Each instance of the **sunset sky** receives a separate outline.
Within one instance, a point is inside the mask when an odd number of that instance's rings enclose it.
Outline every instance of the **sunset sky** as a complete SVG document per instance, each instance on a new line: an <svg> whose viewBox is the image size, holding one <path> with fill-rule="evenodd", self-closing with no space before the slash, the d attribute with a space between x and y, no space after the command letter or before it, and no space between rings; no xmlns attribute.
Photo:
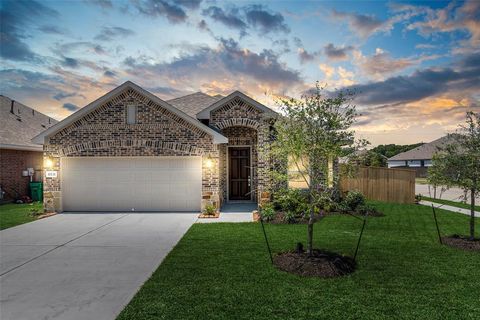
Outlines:
<svg viewBox="0 0 480 320"><path fill-rule="evenodd" d="M0 93L60 120L127 80L131 80L163 99L167 99L198 91L225 95L237 89L274 108L277 96L299 96L314 86L317 80L331 91L342 88L355 88L358 92L355 102L361 115L355 129L359 137L369 139L373 144L428 142L452 131L463 121L467 110L480 111L480 1L433 2L329 1L240 1L230 2L206 0L56 1L1 1Z"/></svg>

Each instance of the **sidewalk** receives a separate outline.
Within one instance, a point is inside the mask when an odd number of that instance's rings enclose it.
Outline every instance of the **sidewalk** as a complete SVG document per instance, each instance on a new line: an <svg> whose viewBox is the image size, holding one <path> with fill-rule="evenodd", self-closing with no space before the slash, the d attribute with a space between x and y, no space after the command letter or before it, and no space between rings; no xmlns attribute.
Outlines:
<svg viewBox="0 0 480 320"><path fill-rule="evenodd" d="M438 208L450 211L459 213L470 216L470 210L468 209L459 208L447 205L425 201L421 200L423 201L418 202L422 205L423 205L431 207L432 205L433 204L435 208ZM474 216L480 218L480 212L476 211Z"/></svg>

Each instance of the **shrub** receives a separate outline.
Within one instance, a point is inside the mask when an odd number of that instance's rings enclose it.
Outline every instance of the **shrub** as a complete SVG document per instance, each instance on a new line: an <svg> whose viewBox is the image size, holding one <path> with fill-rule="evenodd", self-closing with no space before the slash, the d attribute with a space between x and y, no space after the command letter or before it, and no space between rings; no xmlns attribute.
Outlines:
<svg viewBox="0 0 480 320"><path fill-rule="evenodd" d="M274 209L273 204L269 203L265 203L267 204L262 205L259 212L262 219L262 220L266 221L270 221L273 220L276 214L275 210Z"/></svg>
<svg viewBox="0 0 480 320"><path fill-rule="evenodd" d="M365 205L366 201L365 197L361 192L357 191L349 191L343 201L346 207L351 211L356 211L357 207L361 205Z"/></svg>
<svg viewBox="0 0 480 320"><path fill-rule="evenodd" d="M275 208L286 213L289 212L295 216L302 216L308 209L308 203L307 194L301 190L297 189L289 189L285 188L278 191L273 194L273 204Z"/></svg>
<svg viewBox="0 0 480 320"><path fill-rule="evenodd" d="M215 206L212 204L207 204L204 209L203 213L206 215L215 215L216 211L217 211Z"/></svg>
<svg viewBox="0 0 480 320"><path fill-rule="evenodd" d="M283 218L285 222L290 223L295 223L296 221L296 216L294 212L290 211L286 211Z"/></svg>

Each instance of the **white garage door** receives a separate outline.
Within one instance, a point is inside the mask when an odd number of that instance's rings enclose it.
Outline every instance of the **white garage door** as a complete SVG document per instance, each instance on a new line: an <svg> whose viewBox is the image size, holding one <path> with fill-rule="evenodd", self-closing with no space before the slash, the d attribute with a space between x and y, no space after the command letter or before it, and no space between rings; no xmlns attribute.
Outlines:
<svg viewBox="0 0 480 320"><path fill-rule="evenodd" d="M201 200L201 157L113 157L109 158L93 157L85 157L81 158L62 158L62 194L64 211L199 211Z"/></svg>

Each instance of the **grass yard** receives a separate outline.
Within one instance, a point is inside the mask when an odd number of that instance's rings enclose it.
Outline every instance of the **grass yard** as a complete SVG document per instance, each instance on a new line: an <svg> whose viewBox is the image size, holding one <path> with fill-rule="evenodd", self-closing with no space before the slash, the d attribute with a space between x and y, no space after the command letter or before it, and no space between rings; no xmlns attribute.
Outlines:
<svg viewBox="0 0 480 320"><path fill-rule="evenodd" d="M465 203L461 202L451 201L450 200L436 199L428 197L422 196L422 200L448 205L460 208L462 208L470 210L470 204ZM475 207L475 211L480 211L480 206L476 205Z"/></svg>
<svg viewBox="0 0 480 320"><path fill-rule="evenodd" d="M304 278L279 271L271 265L267 253L260 224L256 223L230 224L195 224L187 233L119 316L120 320L147 319L391 319L478 319L480 312L480 253L468 252L439 245L430 207L415 205L400 205L376 203L376 207L385 212L386 217L370 218L366 228L358 259L358 270L349 276L333 279ZM330 216L315 225L315 245L346 254L353 254L361 222L347 216ZM293 249L297 241L306 239L306 225L266 225L273 251L278 252ZM439 209L439 222L443 234L468 233L468 217ZM479 231L480 219L476 219Z"/></svg>
<svg viewBox="0 0 480 320"><path fill-rule="evenodd" d="M43 203L39 202L28 204L6 204L0 205L0 230L1 230L29 222L36 220L31 214L30 210L35 209L42 210Z"/></svg>

